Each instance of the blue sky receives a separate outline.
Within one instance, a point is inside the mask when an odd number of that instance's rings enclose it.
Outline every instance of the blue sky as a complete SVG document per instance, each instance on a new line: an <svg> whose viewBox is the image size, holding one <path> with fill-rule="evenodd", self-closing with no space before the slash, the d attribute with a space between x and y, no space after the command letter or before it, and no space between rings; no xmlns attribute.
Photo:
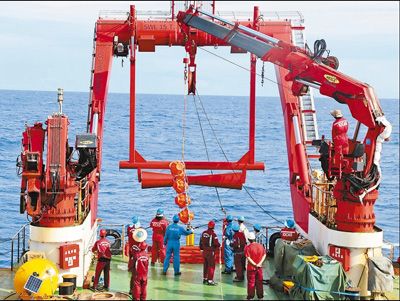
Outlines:
<svg viewBox="0 0 400 301"><path fill-rule="evenodd" d="M33 90L47 90L54 91L61 86L67 91L88 91L90 75L93 29L100 10L120 10L129 11L129 4L135 4L138 10L169 10L169 1L159 2L122 1L84 2L47 2L0 2L0 89ZM217 2L216 6L218 11L252 11L254 5L258 5L261 11L300 11L305 20L307 42L312 45L315 39L325 38L332 54L338 57L340 61L339 71L371 85L376 91L379 98L399 98L399 2L353 2L349 1L337 2L301 2L255 1ZM156 53L138 53L137 84L138 93L154 93L181 94L183 90L182 77L183 72L182 59L185 55L183 48L157 47ZM249 73L202 51L198 51L198 90L201 95L248 95L249 85ZM129 92L128 64L126 60L122 69L120 58L114 60L109 92ZM249 55L229 55L229 48L220 48L212 51L246 67L249 65ZM276 85L267 81L262 88L258 82L257 95L264 96L278 96ZM265 74L267 78L275 79L272 64L266 64Z"/></svg>

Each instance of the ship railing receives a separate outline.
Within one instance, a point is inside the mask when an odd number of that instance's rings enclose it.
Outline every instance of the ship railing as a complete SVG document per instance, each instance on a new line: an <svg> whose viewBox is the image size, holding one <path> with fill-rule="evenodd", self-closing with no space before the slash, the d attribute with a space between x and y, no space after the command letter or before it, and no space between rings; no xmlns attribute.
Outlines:
<svg viewBox="0 0 400 301"><path fill-rule="evenodd" d="M99 19L103 20L126 20L129 16L129 12L125 11L111 10L101 10L99 13Z"/></svg>
<svg viewBox="0 0 400 301"><path fill-rule="evenodd" d="M109 232L110 236L112 236L117 233L113 232L115 231L120 235L116 237L115 236L113 241L111 241L111 251L113 255L120 255L125 256L125 246L126 244L125 239L127 236L126 229L126 225L122 224L108 224L100 222L99 223L98 230L103 229L110 230L114 230Z"/></svg>
<svg viewBox="0 0 400 301"><path fill-rule="evenodd" d="M393 261L395 256L395 247L399 247L399 244L396 245L386 240L383 240L382 250L387 250L389 251L388 258Z"/></svg>
<svg viewBox="0 0 400 301"><path fill-rule="evenodd" d="M336 204L336 200L333 196L332 191L328 189L331 187L332 183L326 182L315 182L312 186L313 205L312 208L313 213L316 214L318 219L329 227L335 227L335 216L337 208Z"/></svg>
<svg viewBox="0 0 400 301"><path fill-rule="evenodd" d="M23 225L11 239L10 262L10 269L13 270L14 268L14 263L18 264L23 256L29 249L28 242L29 236L27 233L27 228L29 227L29 223L28 223L24 225Z"/></svg>

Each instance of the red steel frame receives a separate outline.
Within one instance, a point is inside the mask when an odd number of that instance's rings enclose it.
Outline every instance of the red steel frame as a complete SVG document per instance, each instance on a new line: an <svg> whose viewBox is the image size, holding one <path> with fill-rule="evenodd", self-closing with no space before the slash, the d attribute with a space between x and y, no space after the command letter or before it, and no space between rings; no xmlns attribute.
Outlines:
<svg viewBox="0 0 400 301"><path fill-rule="evenodd" d="M175 20L167 21L142 21L131 17L130 32L131 36L136 38L129 40L130 46L130 74L131 78L130 87L130 127L129 160L125 161L120 161L119 166L122 169L138 169L140 173L140 169L169 169L170 161L147 161L143 157L135 148L135 121L136 99L135 73L136 71L136 50L138 42L141 36L150 36L154 37L153 44L158 45L173 46L178 45L185 46L183 33L179 31L179 27ZM255 111L256 104L255 92L256 82L255 73L256 59L252 55L251 64L250 93L249 140L249 151L243 155L241 159L236 162L222 162L190 161L185 161L186 169L213 170L264 170L264 163L260 162L255 162ZM197 46L213 46L217 44L221 46L228 46L226 43L200 31L196 31L197 38L193 40ZM135 16L135 8L131 5L131 16ZM152 27L155 30L147 30Z"/></svg>
<svg viewBox="0 0 400 301"><path fill-rule="evenodd" d="M185 36L178 23L175 19L160 21L138 20L136 16L135 6L130 6L130 18L126 21L120 20L98 20L96 26L96 57L94 66L92 107L90 121L97 112L99 116L98 129L98 170L101 171L101 155L103 135L103 127L107 96L108 85L113 55L113 42L114 36L118 36L118 41L129 45L130 73L130 122L129 145L129 160L120 161L119 167L123 169L138 169L139 182L141 181L142 169L169 169L170 161L148 161L137 151L135 144L136 73L136 60L137 50L155 52L155 46L185 46ZM236 162L219 162L185 161L186 169L213 170L242 170L241 176L228 175L213 179L211 175L201 177L193 180L196 184L220 187L220 182L224 179L228 182L233 180L231 188L241 188L240 183L244 183L244 179L246 170L264 170L264 162L255 162L255 131L256 109L256 57L251 54L250 63L249 136L249 150ZM294 138L293 129L289 127L292 121L288 119L297 103L297 97L293 96L290 89L283 89L281 85L281 100L284 111L292 110L285 115L290 176L299 171L297 156L292 149ZM258 7L254 11L253 21L240 21L241 25L256 28L263 33L290 41L291 27L289 21L258 21ZM304 198L304 192L298 190L296 185L291 185L292 197L295 219L303 229L307 229L310 198ZM197 46L231 46L224 41L197 29L191 28L190 33L191 37ZM168 186L170 182L169 177L159 173L146 173L146 178L152 177L153 181L146 187L159 187ZM283 69L278 72L278 80L283 82L287 71ZM96 195L92 199L91 208L95 211L97 199ZM89 130L93 131L92 123ZM93 212L94 219L97 212ZM301 164L307 164L304 160ZM94 189L97 195L98 189ZM164 180L158 181L161 177Z"/></svg>

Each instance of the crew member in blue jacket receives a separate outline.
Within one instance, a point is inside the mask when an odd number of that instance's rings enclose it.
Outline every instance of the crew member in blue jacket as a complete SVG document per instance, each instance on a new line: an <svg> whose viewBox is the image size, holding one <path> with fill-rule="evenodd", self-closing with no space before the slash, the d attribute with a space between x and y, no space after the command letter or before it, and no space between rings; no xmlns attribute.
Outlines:
<svg viewBox="0 0 400 301"><path fill-rule="evenodd" d="M167 227L166 232L164 238L164 245L166 245L166 256L164 262L163 271L163 275L166 275L167 271L169 267L171 255L172 253L174 254L173 258L173 263L175 275L181 275L180 268L180 239L182 234L186 236L193 233L193 229L186 229L182 226L178 225L179 219L178 215L173 215L173 223Z"/></svg>
<svg viewBox="0 0 400 301"><path fill-rule="evenodd" d="M221 272L224 274L231 274L233 269L233 252L232 248L230 245L231 241L232 243L234 233L232 228L233 224L233 217L229 214L226 218L227 224L224 233L224 254L225 270Z"/></svg>

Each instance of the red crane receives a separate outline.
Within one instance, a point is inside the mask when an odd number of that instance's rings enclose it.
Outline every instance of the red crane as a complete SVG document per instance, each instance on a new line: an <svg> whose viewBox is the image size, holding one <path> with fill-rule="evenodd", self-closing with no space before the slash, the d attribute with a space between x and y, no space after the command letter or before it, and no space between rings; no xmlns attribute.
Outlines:
<svg viewBox="0 0 400 301"><path fill-rule="evenodd" d="M270 62L276 65L277 76L281 83L286 82L291 83L291 92L279 85L281 100L285 123L286 136L290 175L291 193L295 219L297 223L304 231L308 232L308 216L312 202L311 195L309 164L306 158L305 141L301 134L300 127L302 127L297 97L305 94L310 87L318 89L322 95L328 96L343 104L347 104L353 117L359 122L354 139L349 140L350 148L349 155L344 157L338 162L333 162L332 155L327 176L336 176L338 180L334 188L334 195L337 201L336 221L338 230L360 232L372 232L375 222L375 216L373 212L373 206L378 196L377 187L380 181L380 173L379 162L381 145L376 146L390 136L391 127L383 113L378 100L372 88L368 85L360 82L337 71L338 63L337 58L321 56L325 49L317 47L316 54L291 44L291 38L288 32L277 33L272 37L259 32L256 26L247 27L237 23L233 23L208 13L190 9L178 14L178 22L182 23L184 31L189 32L194 28L204 31L232 45L253 53L262 60ZM357 141L357 137L360 123L368 128L366 135L362 143ZM257 19L259 9L255 8L253 19ZM330 145L330 153L334 152ZM361 157L365 154L365 160Z"/></svg>
<svg viewBox="0 0 400 301"><path fill-rule="evenodd" d="M25 211L25 203L29 214L35 217L40 224L50 226L72 224L78 210L73 204L81 185L88 188L80 198L84 204L81 209L91 207L93 222L96 218L98 185L101 173L103 132L108 86L113 56L128 56L130 63L130 123L129 160L119 162L120 168L136 168L143 188L151 187L172 186L174 178L169 174L142 172L146 169L169 169L170 161L150 161L145 159L135 147L136 67L137 51L154 52L156 46L184 46L190 57L183 62L188 66L188 94L196 94L196 52L198 46L232 46L232 52L251 52L249 135L249 149L237 162L215 162L185 161L186 169L227 170L231 172L220 174L188 177L189 184L235 188L241 188L245 180L246 170L264 170L264 163L255 161L255 67L257 58L275 63L285 124L290 176L290 184L295 220L302 229L307 232L311 200L311 181L304 137L301 130L303 126L300 116L298 97L305 94L310 86L319 89L320 93L348 105L353 117L369 129L362 143L357 141L358 129L354 139L350 140L350 153L354 155L343 158L340 162L330 162L329 175L338 177L334 192L339 205L336 215L339 230L370 232L374 225L373 205L378 195L376 188L380 177L376 164L377 154L377 144L390 127L385 118L372 88L337 71L337 60L332 57L324 57L291 44L291 24L284 21L260 21L258 7L254 11L253 20L233 23L208 13L191 10L179 13L177 22L173 11L171 19L161 20L139 20L136 15L135 7L131 5L130 12L125 20L98 19L95 29L92 76L86 135L78 137L76 146L81 155L78 163L70 159L71 150L67 140L67 117L61 112L52 116L47 122L48 155L45 172L42 158L45 132L40 123L26 129L24 136L23 168L21 190L21 212ZM291 82L291 89L284 88L283 82ZM354 190L361 180L364 188ZM362 202L356 201L361 194ZM84 181L79 185L75 180Z"/></svg>

